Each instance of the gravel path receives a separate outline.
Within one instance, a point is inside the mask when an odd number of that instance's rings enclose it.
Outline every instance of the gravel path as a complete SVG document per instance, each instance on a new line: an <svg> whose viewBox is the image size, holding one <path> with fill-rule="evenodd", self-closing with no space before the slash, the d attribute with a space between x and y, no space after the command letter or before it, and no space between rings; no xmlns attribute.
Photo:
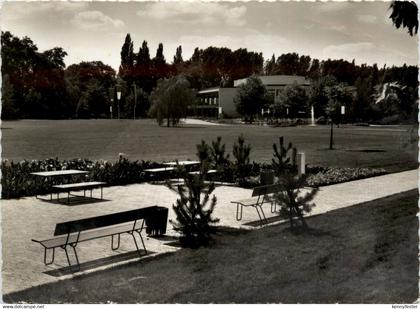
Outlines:
<svg viewBox="0 0 420 309"><path fill-rule="evenodd" d="M154 205L164 206L170 208L169 217L174 220L174 214L171 207L178 196L163 185L141 184L110 187L104 189L105 201L93 203L68 205L43 201L31 197L14 200L1 200L2 230L2 254L3 264L2 275L3 295L38 285L68 278L73 276L66 271L67 265L63 250L57 250L55 264L48 266L43 265L43 248L38 244L31 241L32 238L41 239L51 238L56 223ZM321 188L315 199L316 206L311 215L315 215L414 189L418 187L418 169L405 172L387 175L329 186ZM129 235L121 237L121 250L114 251L110 250L110 239L101 239L79 244L77 248L83 271L79 275L130 262L138 258L132 252L134 246ZM220 219L220 225L236 228L252 229L258 226L258 216L253 208L244 208L243 221L236 221L235 216L236 207L229 201L250 197L251 190L228 186L218 186L214 192L218 200L214 216ZM178 250L173 244L175 234L174 230L169 230L166 238L160 240L149 238L145 239L146 246L151 253L147 258L152 258L157 255ZM265 214L274 225L280 221L276 214L271 214L268 204L265 208Z"/></svg>

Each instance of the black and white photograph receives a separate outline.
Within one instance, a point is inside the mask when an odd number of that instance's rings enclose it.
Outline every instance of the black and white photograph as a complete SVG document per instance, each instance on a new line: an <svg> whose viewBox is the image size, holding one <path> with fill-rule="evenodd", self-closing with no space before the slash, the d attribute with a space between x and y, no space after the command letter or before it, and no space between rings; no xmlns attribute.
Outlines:
<svg viewBox="0 0 420 309"><path fill-rule="evenodd" d="M419 69L418 1L218 1L0 1L1 55L1 227L2 301L7 304L412 304L416 307L419 299L418 136Z"/></svg>

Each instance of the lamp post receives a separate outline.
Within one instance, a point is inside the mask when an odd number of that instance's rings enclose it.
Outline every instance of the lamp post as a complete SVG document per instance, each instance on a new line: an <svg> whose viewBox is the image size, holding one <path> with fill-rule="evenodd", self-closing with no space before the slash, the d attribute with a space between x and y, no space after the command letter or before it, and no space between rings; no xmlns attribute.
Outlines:
<svg viewBox="0 0 420 309"><path fill-rule="evenodd" d="M344 119L345 111L345 105L342 105L341 108L341 121L345 120Z"/></svg>
<svg viewBox="0 0 420 309"><path fill-rule="evenodd" d="M136 84L133 84L134 92L134 101L133 116L134 121L136 118L136 113L137 97Z"/></svg>
<svg viewBox="0 0 420 309"><path fill-rule="evenodd" d="M118 111L118 119L120 119L120 102L121 94L121 90L118 89L116 93L117 93L117 97Z"/></svg>

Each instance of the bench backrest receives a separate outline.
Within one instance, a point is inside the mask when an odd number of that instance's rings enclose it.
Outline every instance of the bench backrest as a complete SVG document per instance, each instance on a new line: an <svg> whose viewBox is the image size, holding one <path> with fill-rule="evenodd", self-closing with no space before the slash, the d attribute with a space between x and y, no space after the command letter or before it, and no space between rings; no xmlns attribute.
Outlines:
<svg viewBox="0 0 420 309"><path fill-rule="evenodd" d="M121 212L105 215L77 220L65 222L57 224L55 229L54 236L62 235L71 233L75 233L81 231L93 229L115 225L124 223L129 222L134 222L135 220L144 219L151 216L157 212L160 207L158 206L147 207L138 209Z"/></svg>
<svg viewBox="0 0 420 309"><path fill-rule="evenodd" d="M253 189L252 196L258 196L265 195L278 192L282 190L280 185L278 184L274 184L272 185L268 185L256 187Z"/></svg>

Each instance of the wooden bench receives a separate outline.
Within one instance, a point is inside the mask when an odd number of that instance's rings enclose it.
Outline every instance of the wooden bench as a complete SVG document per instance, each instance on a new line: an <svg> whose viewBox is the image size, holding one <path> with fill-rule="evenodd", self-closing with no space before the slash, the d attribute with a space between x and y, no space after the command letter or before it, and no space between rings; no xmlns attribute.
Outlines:
<svg viewBox="0 0 420 309"><path fill-rule="evenodd" d="M164 207L154 206L132 210L111 214L93 217L56 224L54 237L46 240L40 240L32 239L32 241L39 243L44 247L44 265L51 265L54 261L56 247L64 250L71 271L73 271L74 264L71 263L68 251L71 247L73 251L76 262L77 270L80 270L80 264L76 249L78 243L105 237L111 237L111 250L117 250L120 245L120 235L127 233L132 236L139 257L142 256L139 249L135 235L136 232L139 236L146 255L147 251L141 233L144 227L144 222L150 221L156 223L160 223L162 226L153 227L161 232L166 233L166 225L168 209ZM47 251L52 249L52 257L47 262ZM163 227L162 220L162 214L167 216ZM114 245L114 237L118 238Z"/></svg>
<svg viewBox="0 0 420 309"><path fill-rule="evenodd" d="M92 199L92 190L96 188L100 188L101 190L101 199L103 199L103 186L107 184L104 182L82 182L80 183L72 183L68 184L54 185L53 188L57 193L57 201L59 198L59 193L62 192L67 192L68 196L67 199L67 203L70 203L70 192L73 191L79 191L83 190L84 192L84 196L86 196L86 190L90 190L90 196Z"/></svg>
<svg viewBox="0 0 420 309"><path fill-rule="evenodd" d="M239 221L242 219L242 215L243 207L254 207L256 210L260 220L261 224L268 222L263 211L262 206L265 203L271 203L271 213L274 213L276 210L276 204L271 194L281 191L281 186L277 184L272 184L270 185L260 186L253 189L251 196L251 198L244 199L236 201L230 201L237 205L236 220Z"/></svg>

